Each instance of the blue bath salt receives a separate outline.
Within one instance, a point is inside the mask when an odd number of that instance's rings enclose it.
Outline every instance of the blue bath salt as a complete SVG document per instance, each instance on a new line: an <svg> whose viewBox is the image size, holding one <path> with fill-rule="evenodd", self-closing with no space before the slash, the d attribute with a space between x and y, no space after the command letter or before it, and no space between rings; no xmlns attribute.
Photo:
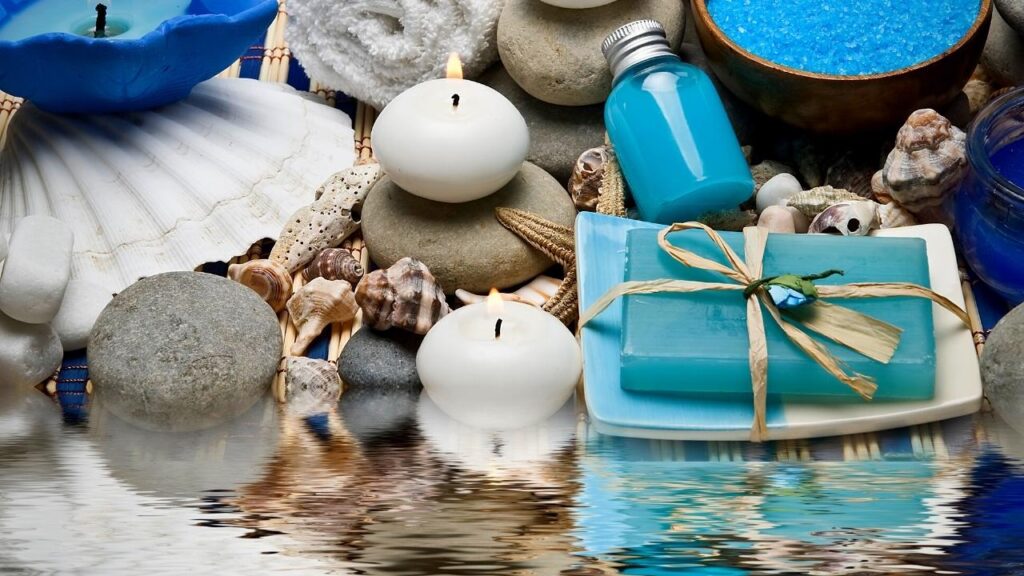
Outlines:
<svg viewBox="0 0 1024 576"><path fill-rule="evenodd" d="M804 71L836 75L863 75L890 72L911 66L941 54L961 40L976 20L980 9L980 0L709 0L708 9L712 18L725 35L745 50L772 62Z"/></svg>

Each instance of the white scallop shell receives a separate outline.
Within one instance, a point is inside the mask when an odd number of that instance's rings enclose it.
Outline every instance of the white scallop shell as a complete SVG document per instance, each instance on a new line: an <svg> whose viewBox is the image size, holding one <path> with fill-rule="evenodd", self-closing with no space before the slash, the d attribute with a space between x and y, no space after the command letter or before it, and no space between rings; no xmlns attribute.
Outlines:
<svg viewBox="0 0 1024 576"><path fill-rule="evenodd" d="M119 115L69 117L49 114L27 104L13 117L0 161L0 234L9 233L15 220L27 214L49 214L70 225L76 237L72 276L120 290L142 277L173 270L190 270L206 262L227 261L263 238L276 238L291 213L312 201L316 188L333 173L352 165L354 158L352 122L343 112L323 105L285 85L238 79L215 79L198 85L187 100L155 110Z"/></svg>

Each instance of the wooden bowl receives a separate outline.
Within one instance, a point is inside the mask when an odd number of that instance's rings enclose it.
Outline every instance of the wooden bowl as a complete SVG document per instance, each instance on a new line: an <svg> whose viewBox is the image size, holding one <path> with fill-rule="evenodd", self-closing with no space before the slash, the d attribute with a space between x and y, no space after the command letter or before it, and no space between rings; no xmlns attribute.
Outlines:
<svg viewBox="0 0 1024 576"><path fill-rule="evenodd" d="M748 52L726 36L712 19L707 8L707 0L692 0L693 13L698 34L711 67L720 80L739 98L768 115L798 127L821 133L848 133L872 130L901 124L915 109L940 107L955 98L971 76L979 60L988 35L992 9L992 0L982 0L978 17L962 39L940 55L906 68L879 74L852 76L823 74L803 71L777 64Z"/></svg>

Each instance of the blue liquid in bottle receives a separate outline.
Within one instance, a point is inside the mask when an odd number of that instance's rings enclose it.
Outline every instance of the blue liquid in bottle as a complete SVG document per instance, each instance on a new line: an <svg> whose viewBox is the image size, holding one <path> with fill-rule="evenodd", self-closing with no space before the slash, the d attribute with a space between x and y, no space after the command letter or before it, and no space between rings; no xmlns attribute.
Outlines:
<svg viewBox="0 0 1024 576"><path fill-rule="evenodd" d="M666 224L693 220L710 211L735 208L750 198L754 190L753 179L725 110L710 78L699 68L682 62L670 49L662 27L655 21L643 20L624 25L607 38L602 46L615 77L613 88L605 106L606 129L643 220Z"/></svg>

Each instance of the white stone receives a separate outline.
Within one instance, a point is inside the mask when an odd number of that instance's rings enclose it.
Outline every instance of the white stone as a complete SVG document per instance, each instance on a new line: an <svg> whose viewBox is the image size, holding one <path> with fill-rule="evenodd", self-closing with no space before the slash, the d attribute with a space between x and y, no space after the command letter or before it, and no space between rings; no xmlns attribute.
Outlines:
<svg viewBox="0 0 1024 576"><path fill-rule="evenodd" d="M768 207L778 205L794 195L802 191L802 187L799 181L793 175L786 173L782 173L776 175L764 183L757 192L756 197L756 208L759 213L763 211Z"/></svg>
<svg viewBox="0 0 1024 576"><path fill-rule="evenodd" d="M0 313L0 385L20 387L32 386L42 382L55 373L59 367L63 358L63 352L60 341L55 331L47 324L28 324L16 321Z"/></svg>
<svg viewBox="0 0 1024 576"><path fill-rule="evenodd" d="M775 233L796 233L794 218L787 207L777 206L768 206L760 215L757 225L758 227L765 228L770 232Z"/></svg>
<svg viewBox="0 0 1024 576"><path fill-rule="evenodd" d="M99 315L112 299L113 295L112 291L100 285L84 280L73 279L68 283L60 310L51 323L51 325L58 335L65 351L78 350L86 347L90 333Z"/></svg>
<svg viewBox="0 0 1024 576"><path fill-rule="evenodd" d="M16 222L10 241L9 250L0 280L0 311L13 319L30 324L47 323L55 317L61 305L71 272L71 262L74 238L70 228L59 220L48 216L29 215Z"/></svg>
<svg viewBox="0 0 1024 576"><path fill-rule="evenodd" d="M795 233L807 233L809 229L810 221L799 209L791 206L783 206L793 217L795 229Z"/></svg>

